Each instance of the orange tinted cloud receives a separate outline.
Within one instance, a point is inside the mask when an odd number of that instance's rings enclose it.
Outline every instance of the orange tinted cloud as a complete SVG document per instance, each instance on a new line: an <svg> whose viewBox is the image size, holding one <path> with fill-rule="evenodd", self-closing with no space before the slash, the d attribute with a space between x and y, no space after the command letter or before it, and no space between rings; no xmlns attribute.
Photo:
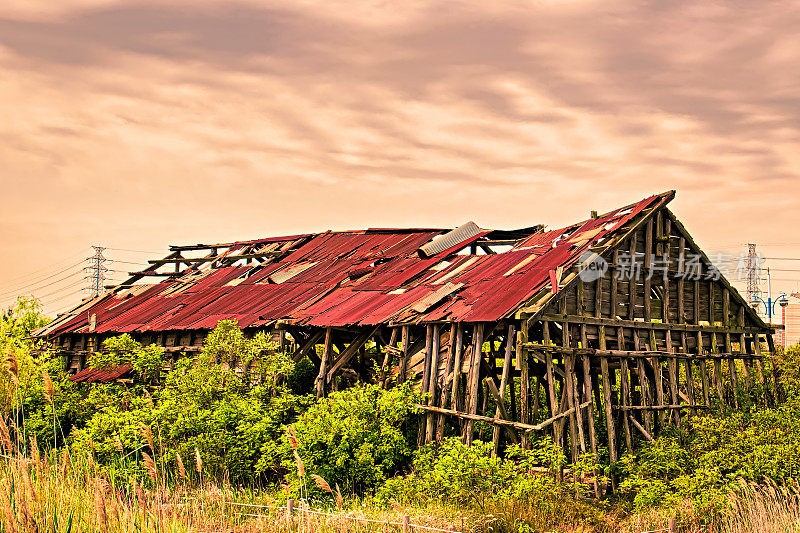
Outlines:
<svg viewBox="0 0 800 533"><path fill-rule="evenodd" d="M3 190L0 251L10 259L0 266L0 286L50 257L68 257L94 243L153 250L172 242L226 240L323 229L380 226L455 226L470 218L487 227L518 227L543 222L555 225L671 188L679 189L673 208L707 249L738 251L743 242L775 243L765 254L800 257L800 238L792 227L798 191L798 75L800 15L791 2L698 5L694 3L563 2L417 3L333 2L148 3L84 0L68 3L10 2L0 8L0 165Z"/></svg>

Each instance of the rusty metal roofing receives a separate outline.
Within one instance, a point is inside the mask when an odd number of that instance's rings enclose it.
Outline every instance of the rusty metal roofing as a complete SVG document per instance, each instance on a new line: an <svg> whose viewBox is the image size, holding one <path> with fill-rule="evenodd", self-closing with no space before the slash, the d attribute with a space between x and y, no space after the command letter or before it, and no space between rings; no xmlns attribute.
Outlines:
<svg viewBox="0 0 800 533"><path fill-rule="evenodd" d="M130 364L123 365L106 369L86 368L70 377L69 380L74 382L95 383L108 383L126 375L131 372L132 368Z"/></svg>
<svg viewBox="0 0 800 533"><path fill-rule="evenodd" d="M428 246L454 233L439 229L377 229L279 237L214 246L229 247L207 268L190 268L159 283L132 286L110 293L59 318L39 334L52 335L74 332L111 333L211 329L222 319L236 319L241 327L261 327L281 319L301 326L370 326L393 323L445 321L490 322L510 316L550 282L551 272L571 268L583 252L600 246L646 209L666 204L674 195L667 192L568 227L547 231L538 228L494 232L473 227L460 233L447 248ZM495 254L469 254L466 246L501 238L513 238L511 249ZM262 262L253 262L241 251L258 249L272 254ZM247 257L247 265L233 260ZM431 256L418 252L426 246ZM196 247L173 247L175 251ZM96 328L90 330L93 314Z"/></svg>

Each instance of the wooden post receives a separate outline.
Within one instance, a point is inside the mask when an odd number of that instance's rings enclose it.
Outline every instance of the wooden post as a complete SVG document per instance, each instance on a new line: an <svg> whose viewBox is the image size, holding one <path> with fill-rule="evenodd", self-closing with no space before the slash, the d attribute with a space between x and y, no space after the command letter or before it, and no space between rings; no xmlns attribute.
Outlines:
<svg viewBox="0 0 800 533"><path fill-rule="evenodd" d="M332 328L328 327L325 334L325 342L318 376L315 384L316 386L316 394L318 400L325 395L325 388L327 369L328 363L330 359L330 355L332 348Z"/></svg>
<svg viewBox="0 0 800 533"><path fill-rule="evenodd" d="M612 388L609 369L608 359L603 356L600 360L603 398L607 432L608 436L609 458L612 463L616 462L618 458L616 446L616 434L614 421ZM603 350L607 349L605 331L605 325L598 326L599 348Z"/></svg>
<svg viewBox="0 0 800 533"><path fill-rule="evenodd" d="M554 370L552 358L552 354L546 351L541 353L545 363L547 386L547 394L550 407L550 413L551 417L555 416L558 412L558 401L556 395L554 376ZM543 344L547 346L551 345L550 332L550 323L546 321L542 321L543 335ZM558 434L557 428L561 424L553 424L554 440L555 444L560 444L561 440Z"/></svg>
<svg viewBox="0 0 800 533"><path fill-rule="evenodd" d="M774 339L771 333L767 333L765 337L770 355L773 356L772 374L775 390L775 402L777 403L785 400L785 396L780 379L780 372L778 368L774 363L774 357L776 354Z"/></svg>
<svg viewBox="0 0 800 533"><path fill-rule="evenodd" d="M756 366L759 376L760 382L762 386L762 393L764 405L768 405L769 386L767 382L763 366L761 345L757 335L753 335L752 343L757 356L756 361Z"/></svg>
<svg viewBox="0 0 800 533"><path fill-rule="evenodd" d="M692 359L688 358L684 360L685 368L686 381L687 395L689 399L689 402L692 406L696 405L695 395L695 391L693 375ZM693 416L697 414L696 408L691 406L690 411Z"/></svg>
<svg viewBox="0 0 800 533"><path fill-rule="evenodd" d="M617 299L618 295L618 281L616 272L612 272L610 283L610 313L609 318L614 319L617 317L617 307L618 303ZM613 253L613 264L615 268L619 266L619 251L615 250Z"/></svg>
<svg viewBox="0 0 800 533"><path fill-rule="evenodd" d="M738 387L738 382L737 367L735 359L731 356L728 360L732 391L732 396L734 401L734 405L738 410L739 402L738 398L739 394Z"/></svg>
<svg viewBox="0 0 800 533"><path fill-rule="evenodd" d="M721 359L714 359L713 363L714 369L714 378L716 382L717 393L719 398L720 402L724 402L724 396Z"/></svg>
<svg viewBox="0 0 800 533"><path fill-rule="evenodd" d="M701 374L702 387L704 403L706 406L710 407L710 388L708 374L707 360L701 359L699 362L699 367Z"/></svg>
<svg viewBox="0 0 800 533"><path fill-rule="evenodd" d="M430 394L428 405L435 406L435 401L437 393L436 386L438 378L440 343L440 327L438 323L433 326L432 339L432 344L430 362L431 369L429 375L428 393ZM430 442L434 439L436 426L436 416L430 411L427 416L426 431L426 443Z"/></svg>
<svg viewBox="0 0 800 533"><path fill-rule="evenodd" d="M634 233L631 237L629 250L631 265L631 269L629 283L629 299L628 320L635 320L635 312L637 295L636 284L637 278L634 265L635 265L635 260L637 249L637 242L638 234Z"/></svg>
<svg viewBox="0 0 800 533"><path fill-rule="evenodd" d="M676 357L670 357L668 360L668 367L670 394L672 405L676 405L680 404L678 395L679 381L679 375L677 361ZM674 354L674 350L672 340L672 332L668 329L665 334L666 336L666 341L667 351ZM672 409L672 418L674 423L679 426L681 422L680 417L680 409Z"/></svg>
<svg viewBox="0 0 800 533"><path fill-rule="evenodd" d="M594 411L592 399L593 390L592 383L590 358L586 355L581 355L581 360L583 368L584 388L584 396L585 402L588 402L587 411L587 420L590 448L595 461L597 462L599 459L597 452L597 445L594 422ZM594 489L596 498L601 496L599 482L600 470L596 468L595 470ZM600 399L598 396L597 400L599 403Z"/></svg>
<svg viewBox="0 0 800 533"><path fill-rule="evenodd" d="M650 389L649 382L642 359L636 359L636 371L640 389L640 396L641 405L647 407L652 407L652 393ZM643 412L643 418L647 432L652 434L652 411L646 408ZM634 350L641 350L640 344L641 340L639 336L639 332L635 327L632 330Z"/></svg>
<svg viewBox="0 0 800 533"><path fill-rule="evenodd" d="M582 355L581 360L583 368L584 382L584 402L592 400L593 389L591 371L591 363L589 357L586 355ZM587 407L587 421L589 436L590 448L592 453L597 457L597 446L594 423L594 407L592 402Z"/></svg>
<svg viewBox="0 0 800 533"><path fill-rule="evenodd" d="M530 368L527 352L523 349L522 344L527 341L527 326L523 320L521 331L515 332L513 324L509 326L509 343L513 337L515 341L515 349L516 365L520 370L520 416L521 422L527 424L531 423L530 407L530 378L529 374ZM527 433L522 433L521 444L524 450L529 446ZM512 389L514 384L512 379ZM538 387L536 390L538 397Z"/></svg>
<svg viewBox="0 0 800 533"><path fill-rule="evenodd" d="M647 407L652 407L652 401L648 378L645 371L644 360L639 357L636 361L636 368L641 394L641 405ZM645 427L648 433L652 434L652 413L650 409L645 409L643 415Z"/></svg>
<svg viewBox="0 0 800 533"><path fill-rule="evenodd" d="M661 357L656 356L649 359L653 369L654 375L655 397L655 401L657 405L665 405L665 400L663 386L663 369ZM659 409L658 414L659 425L663 428L666 424L667 416L667 412Z"/></svg>
<svg viewBox="0 0 800 533"><path fill-rule="evenodd" d="M451 376L452 381L456 381L457 371L454 367L455 351L455 345L458 327L456 323L452 323L450 330L448 352L442 383L442 387L440 399L440 406L444 408L452 407L450 401L453 388L451 383L448 383L448 378ZM440 414L437 418L436 431L435 439L438 441L443 438L444 426L444 415Z"/></svg>
<svg viewBox="0 0 800 533"><path fill-rule="evenodd" d="M402 326L401 335L401 341L402 347L399 366L399 380L402 382L406 380L407 376L409 352L409 326Z"/></svg>
<svg viewBox="0 0 800 533"><path fill-rule="evenodd" d="M451 406L454 410L459 411L464 407L461 402L460 387L460 383L462 375L463 359L463 323L457 323L454 353L453 379L452 383Z"/></svg>
<svg viewBox="0 0 800 533"><path fill-rule="evenodd" d="M513 324L508 326L501 380L498 395L498 400L501 404L505 399L505 395L512 367L512 354L513 344L511 340L514 336L515 331ZM499 450L500 426L495 426L493 432L493 445L494 455L496 456ZM501 407L498 406L495 413L495 417L501 416ZM512 380L511 387L514 385Z"/></svg>
<svg viewBox="0 0 800 533"><path fill-rule="evenodd" d="M478 396L480 385L480 365L482 358L483 335L484 327L483 323L475 323L473 326L473 349L470 373L468 412L471 414L477 414L478 408ZM472 444L474 420L468 420L465 425L463 441L466 445L470 446Z"/></svg>
<svg viewBox="0 0 800 533"><path fill-rule="evenodd" d="M421 390L420 391L423 395L428 392L431 372L431 358L433 346L433 334L434 326L430 324L426 326L426 340L424 360L423 374L420 386Z"/></svg>
<svg viewBox="0 0 800 533"><path fill-rule="evenodd" d="M621 382L622 406L626 407L630 406L630 398L629 369L627 359L623 357L621 360ZM633 453L632 437L628 414L629 413L623 409L623 426L625 431L626 445L629 453Z"/></svg>
<svg viewBox="0 0 800 533"><path fill-rule="evenodd" d="M410 516L407 514L403 515L402 528L403 533L409 533L410 531Z"/></svg>
<svg viewBox="0 0 800 533"><path fill-rule="evenodd" d="M575 408L569 418L570 424L570 438L573 463L578 460L578 448L579 444L582 452L586 450L583 431L582 416L580 409ZM575 363L574 356L570 355L563 355L565 378L565 384L567 388L567 400L569 408L573 408L580 403L577 393L577 387L575 381ZM566 348L570 348L570 343L569 322L562 322L562 346ZM562 300L562 306L565 312L566 300L565 296ZM578 437L581 441L578 445Z"/></svg>

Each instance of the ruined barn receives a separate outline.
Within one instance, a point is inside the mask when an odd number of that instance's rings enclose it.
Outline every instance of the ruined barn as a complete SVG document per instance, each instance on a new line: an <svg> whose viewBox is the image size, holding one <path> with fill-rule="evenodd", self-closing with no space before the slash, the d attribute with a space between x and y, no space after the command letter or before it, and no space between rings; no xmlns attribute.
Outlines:
<svg viewBox="0 0 800 533"><path fill-rule="evenodd" d="M765 402L774 392L774 377L761 362L765 353L774 351L771 330L713 265L667 206L675 192L667 192L557 230L536 226L515 230L489 230L470 222L452 230L422 228L336 231L208 245L170 246L170 253L99 297L65 313L39 333L53 342L71 371L86 374L85 357L108 337L128 332L142 343L158 343L173 355L199 351L205 336L222 319L235 319L246 332L269 331L285 342L297 361L308 355L316 366L316 394L321 397L340 385L345 374L361 379L411 380L424 395L420 439L424 443L458 431L466 442L472 441L476 422L492 424L495 447L514 441L528 446L532 432L547 432L574 457L606 447L613 462L638 439L651 439L662 428L717 403Z"/></svg>

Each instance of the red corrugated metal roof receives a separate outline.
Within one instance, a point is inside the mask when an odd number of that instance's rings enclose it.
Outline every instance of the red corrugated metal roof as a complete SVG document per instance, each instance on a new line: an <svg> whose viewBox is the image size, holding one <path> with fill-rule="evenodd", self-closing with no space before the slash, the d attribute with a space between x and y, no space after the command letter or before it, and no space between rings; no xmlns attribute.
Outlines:
<svg viewBox="0 0 800 533"><path fill-rule="evenodd" d="M105 296L87 309L85 304L77 315L59 322L48 332L51 336L69 332L87 332L91 315L96 315L96 333L204 329L213 328L219 320L236 318L242 327L262 326L278 319L290 320L299 325L324 326L372 325L401 321L495 321L510 315L550 281L550 270L572 267L584 251L613 234L645 209L671 200L672 194L662 194L569 227L534 234L518 241L510 251L493 255L452 255L471 242L492 234L487 230L459 245L426 259L419 258L417 250L446 231L432 229L347 231L277 238L234 243L227 255L254 243L279 243L286 252L266 262L196 271L149 287ZM447 283L458 287L422 310L421 305Z"/></svg>
<svg viewBox="0 0 800 533"><path fill-rule="evenodd" d="M97 383L107 383L115 380L127 374L132 370L131 364L128 364L106 369L87 368L75 374L68 379L74 382Z"/></svg>

